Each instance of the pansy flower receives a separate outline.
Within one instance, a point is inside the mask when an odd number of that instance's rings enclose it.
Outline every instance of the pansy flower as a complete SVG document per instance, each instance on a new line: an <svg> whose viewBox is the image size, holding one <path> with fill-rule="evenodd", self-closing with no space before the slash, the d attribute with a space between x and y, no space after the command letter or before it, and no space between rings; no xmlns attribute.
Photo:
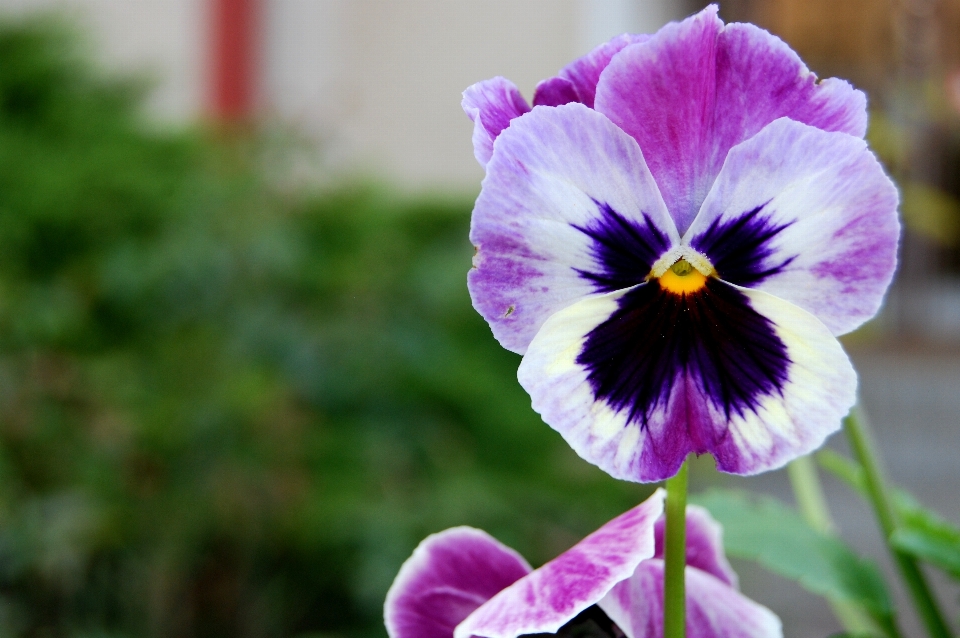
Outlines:
<svg viewBox="0 0 960 638"><path fill-rule="evenodd" d="M652 36L620 36L538 85L532 110L511 83L499 77L467 89L463 106L474 121L474 152L487 171L472 217L471 239L477 250L468 282L473 302L503 346L524 356L518 375L536 410L583 457L617 478L657 482L675 474L688 454L712 453L720 470L745 475L773 469L820 446L855 402L856 375L837 338L876 314L896 267L898 192L862 139L866 128L865 96L840 79L818 80L782 41L752 24L723 24L713 5L682 22L671 23Z"/></svg>
<svg viewBox="0 0 960 638"><path fill-rule="evenodd" d="M645 502L614 519L563 554L534 571L522 557L481 530L457 526L426 538L405 562L388 593L385 605L385 624L390 638L508 638L531 634L555 634L572 638L658 638L663 635L663 490L659 490ZM773 638L783 636L780 621L772 612L739 593L735 574L724 556L720 527L704 509L691 506L687 511L686 587L687 591L687 635L691 638Z"/></svg>

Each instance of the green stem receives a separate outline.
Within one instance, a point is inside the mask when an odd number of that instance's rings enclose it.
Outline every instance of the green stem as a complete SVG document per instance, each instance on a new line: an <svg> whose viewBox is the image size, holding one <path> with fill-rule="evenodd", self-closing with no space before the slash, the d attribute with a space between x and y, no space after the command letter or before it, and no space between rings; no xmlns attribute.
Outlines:
<svg viewBox="0 0 960 638"><path fill-rule="evenodd" d="M897 526L896 514L888 497L890 492L884 481L877 452L872 440L869 426L861 408L857 405L843 423L845 432L855 455L863 469L868 495L889 550L892 555L917 611L931 638L951 638L951 633L937 604L925 576L913 557L896 549L890 541L891 537Z"/></svg>
<svg viewBox="0 0 960 638"><path fill-rule="evenodd" d="M667 496L666 501L666 509L664 599L664 638L685 638L685 601L686 507L688 476L688 465L685 460L676 476L666 481Z"/></svg>
<svg viewBox="0 0 960 638"><path fill-rule="evenodd" d="M830 513L815 464L809 455L794 460L787 467L789 478L798 507L805 521L815 530L826 535L836 535L836 526ZM856 635L873 635L879 631L891 638L900 638L899 629L893 621L881 623L885 626L881 630L870 616L856 605L847 601L829 598L829 602L834 614L846 632Z"/></svg>

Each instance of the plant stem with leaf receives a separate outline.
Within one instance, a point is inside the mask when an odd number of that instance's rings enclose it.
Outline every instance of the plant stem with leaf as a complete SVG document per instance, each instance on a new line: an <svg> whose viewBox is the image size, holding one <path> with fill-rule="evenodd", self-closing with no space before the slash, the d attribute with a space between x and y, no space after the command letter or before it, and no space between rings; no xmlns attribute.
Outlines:
<svg viewBox="0 0 960 638"><path fill-rule="evenodd" d="M836 535L836 526L830 513L815 464L809 455L794 460L787 467L788 475L797 505L804 520L816 531L828 535ZM843 600L828 599L834 614L846 632L855 635L873 635L879 631L891 638L900 638L899 629L892 620L881 628L869 615L856 605Z"/></svg>
<svg viewBox="0 0 960 638"><path fill-rule="evenodd" d="M863 470L868 495L885 540L918 613L931 638L951 638L951 634L924 574L913 557L897 549L891 542L891 537L897 526L896 514L889 498L890 492L884 481L878 454L874 445L868 423L861 408L857 405L843 422L844 430L853 451Z"/></svg>
<svg viewBox="0 0 960 638"><path fill-rule="evenodd" d="M686 507L689 464L685 461L676 475L666 481L667 496L666 501L666 511L664 589L664 638L685 638L685 606Z"/></svg>

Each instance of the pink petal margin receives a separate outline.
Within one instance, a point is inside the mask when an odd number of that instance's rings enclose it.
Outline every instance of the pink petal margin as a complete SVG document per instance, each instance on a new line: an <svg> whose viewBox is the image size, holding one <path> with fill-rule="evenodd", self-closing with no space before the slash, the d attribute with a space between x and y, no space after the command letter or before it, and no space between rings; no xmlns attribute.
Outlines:
<svg viewBox="0 0 960 638"><path fill-rule="evenodd" d="M385 624L389 638L451 638L455 627L472 612L496 594L531 571L529 564L516 552L500 543L483 531L468 527L456 527L431 535L421 542L412 555L402 566L387 594L384 611Z"/></svg>
<svg viewBox="0 0 960 638"><path fill-rule="evenodd" d="M566 552L505 589L481 606L457 626L453 637L514 638L524 634L553 633L582 611L601 600L616 584L629 578L643 561L652 557L655 551L654 524L663 512L664 490L659 489L643 503L607 523Z"/></svg>

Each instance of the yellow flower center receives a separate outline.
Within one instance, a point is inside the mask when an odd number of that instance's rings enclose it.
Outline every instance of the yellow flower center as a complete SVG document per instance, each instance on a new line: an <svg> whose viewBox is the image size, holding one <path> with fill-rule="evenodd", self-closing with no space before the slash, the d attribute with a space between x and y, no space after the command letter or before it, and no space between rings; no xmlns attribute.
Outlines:
<svg viewBox="0 0 960 638"><path fill-rule="evenodd" d="M706 285L707 277L683 258L676 262L658 278L658 282L663 290L679 295L691 294L700 290Z"/></svg>

